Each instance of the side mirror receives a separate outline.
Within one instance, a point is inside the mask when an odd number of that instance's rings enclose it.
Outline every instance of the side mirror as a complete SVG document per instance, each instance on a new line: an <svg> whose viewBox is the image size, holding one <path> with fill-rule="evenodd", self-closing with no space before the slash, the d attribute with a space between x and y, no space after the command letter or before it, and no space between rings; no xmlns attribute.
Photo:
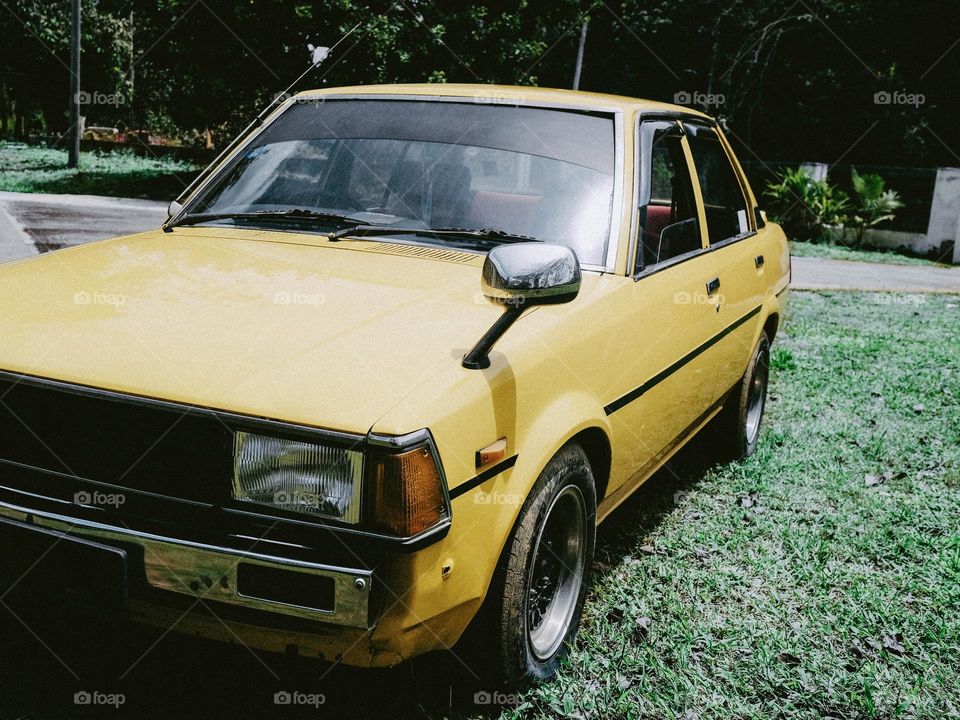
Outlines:
<svg viewBox="0 0 960 720"><path fill-rule="evenodd" d="M178 201L174 200L169 203L167 210L167 219L169 220L179 214L183 209L183 207Z"/></svg>
<svg viewBox="0 0 960 720"><path fill-rule="evenodd" d="M471 369L484 369L490 366L489 353L495 343L520 316L527 306L572 302L579 292L581 280L581 271L578 259L572 249L561 245L531 242L497 246L488 253L482 271L481 283L483 294L491 301L503 304L507 309L471 350L463 357L462 366Z"/></svg>
<svg viewBox="0 0 960 720"><path fill-rule="evenodd" d="M494 301L510 306L565 303L574 299L579 292L581 277L579 261L573 250L566 246L536 242L497 246L488 253L483 267L481 284L484 295Z"/></svg>

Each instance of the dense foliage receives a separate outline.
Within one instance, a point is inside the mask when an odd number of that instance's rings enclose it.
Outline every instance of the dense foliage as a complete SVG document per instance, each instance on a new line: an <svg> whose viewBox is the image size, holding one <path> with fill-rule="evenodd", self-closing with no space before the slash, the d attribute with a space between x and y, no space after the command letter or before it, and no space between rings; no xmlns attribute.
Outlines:
<svg viewBox="0 0 960 720"><path fill-rule="evenodd" d="M789 238L800 241L834 241L859 247L863 242L866 231L894 219L896 211L904 206L896 190L888 189L883 178L875 174L860 174L854 167L851 172L852 193L848 194L826 179L815 179L803 167L783 169L777 181L769 182L763 194L769 202L772 218L781 224Z"/></svg>
<svg viewBox="0 0 960 720"><path fill-rule="evenodd" d="M208 132L220 144L308 65L307 44L332 45L357 23L361 24L303 86L404 81L490 82L570 86L582 20L590 18L581 88L673 101L675 96L722 118L744 157L783 161L844 159L849 162L936 166L960 163L960 134L953 120L960 108L953 81L960 69L960 51L953 47L960 22L960 4L925 0L908 4L876 0L852 3L829 0L793 3L734 0L697 0L687 3L568 0L532 3L527 0L488 0L471 3L352 0L278 3L255 0L83 0L83 89L101 100L86 108L87 123L143 128L200 141ZM0 132L9 135L67 130L69 0L13 0L0 5Z"/></svg>

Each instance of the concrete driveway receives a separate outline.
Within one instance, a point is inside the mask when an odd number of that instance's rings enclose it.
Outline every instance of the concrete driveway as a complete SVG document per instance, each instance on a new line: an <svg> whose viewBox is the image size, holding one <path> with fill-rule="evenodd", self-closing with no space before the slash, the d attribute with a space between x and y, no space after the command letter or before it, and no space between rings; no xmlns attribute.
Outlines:
<svg viewBox="0 0 960 720"><path fill-rule="evenodd" d="M157 201L78 195L65 195L0 192L0 262L102 239L139 232L158 227L166 218L166 203Z"/></svg>

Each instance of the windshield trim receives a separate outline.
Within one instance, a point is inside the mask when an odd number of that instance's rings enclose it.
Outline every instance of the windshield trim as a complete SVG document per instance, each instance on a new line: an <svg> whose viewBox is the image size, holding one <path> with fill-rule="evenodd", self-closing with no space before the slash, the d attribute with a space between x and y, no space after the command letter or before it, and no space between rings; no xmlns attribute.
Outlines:
<svg viewBox="0 0 960 720"><path fill-rule="evenodd" d="M614 123L614 166L613 189L610 211L610 223L604 264L581 263L582 270L598 272L614 272L620 243L623 219L624 185L624 114L622 109L599 105L565 103L533 100L520 101L517 97L489 98L465 95L427 95L400 93L330 93L305 91L287 99L260 125L211 171L184 202L180 212L168 219L167 224L175 227L178 220L188 215L206 190L232 168L248 146L292 106L314 99L331 100L383 100L468 103L473 104L507 105L560 110L584 113L594 113L611 117Z"/></svg>

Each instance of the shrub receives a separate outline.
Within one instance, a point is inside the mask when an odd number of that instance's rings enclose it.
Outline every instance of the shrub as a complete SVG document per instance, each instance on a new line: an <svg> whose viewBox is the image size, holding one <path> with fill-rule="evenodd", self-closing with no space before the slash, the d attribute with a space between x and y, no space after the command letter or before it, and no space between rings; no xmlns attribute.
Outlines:
<svg viewBox="0 0 960 720"><path fill-rule="evenodd" d="M851 174L854 202L853 213L849 219L853 232L853 245L861 246L865 231L895 217L895 211L904 205L896 191L886 189L883 178L875 174L860 175L854 167Z"/></svg>
<svg viewBox="0 0 960 720"><path fill-rule="evenodd" d="M771 200L771 217L781 224L790 239L815 242L830 238L830 234L834 229L843 227L847 219L846 212L849 208L849 198L845 193L824 180L815 180L800 167L784 171L780 182L768 184L763 194Z"/></svg>

